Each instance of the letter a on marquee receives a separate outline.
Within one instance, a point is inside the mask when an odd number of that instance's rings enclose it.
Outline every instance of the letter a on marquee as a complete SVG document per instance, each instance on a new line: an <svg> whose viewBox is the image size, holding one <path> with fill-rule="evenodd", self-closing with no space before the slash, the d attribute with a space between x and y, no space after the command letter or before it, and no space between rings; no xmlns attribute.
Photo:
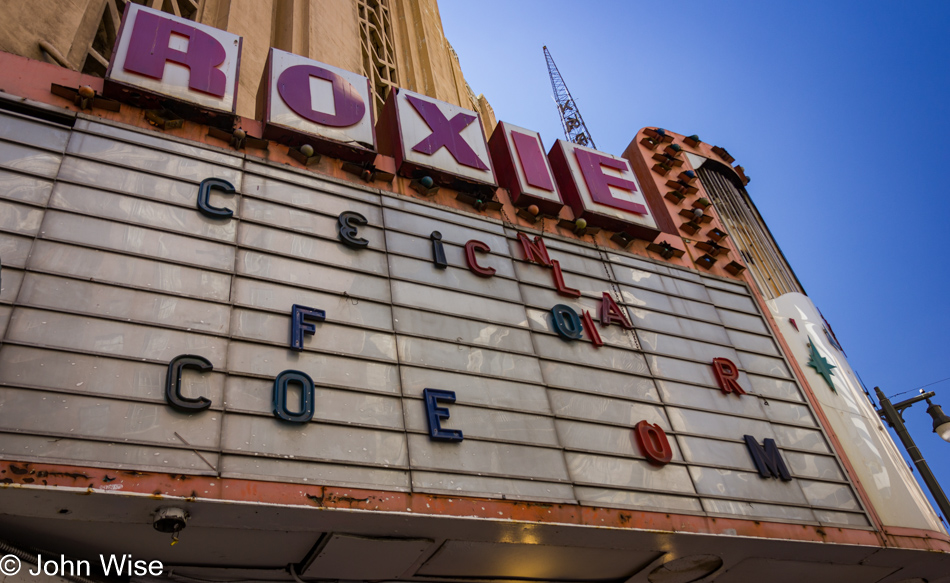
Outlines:
<svg viewBox="0 0 950 583"><path fill-rule="evenodd" d="M600 316L601 323L605 326L612 324L617 324L626 329L632 329L633 327L624 312L607 292L603 292Z"/></svg>
<svg viewBox="0 0 950 583"><path fill-rule="evenodd" d="M163 96L204 108L230 113L235 113L239 63L242 44L240 36L129 2L126 6L121 31L106 77L106 94L122 98L123 93L115 88L114 84L136 87L144 92Z"/></svg>

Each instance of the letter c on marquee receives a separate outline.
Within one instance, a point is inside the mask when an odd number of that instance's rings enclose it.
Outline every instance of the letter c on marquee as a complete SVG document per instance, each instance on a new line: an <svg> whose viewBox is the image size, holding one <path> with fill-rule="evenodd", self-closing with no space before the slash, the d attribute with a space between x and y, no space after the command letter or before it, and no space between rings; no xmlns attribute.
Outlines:
<svg viewBox="0 0 950 583"><path fill-rule="evenodd" d="M175 409L181 412L192 413L204 410L211 406L212 401L204 397L198 397L194 398L186 397L181 394L181 377L183 368L193 368L203 372L213 371L213 365L209 360L201 356L193 355L178 355L169 362L167 371L165 396L168 403Z"/></svg>

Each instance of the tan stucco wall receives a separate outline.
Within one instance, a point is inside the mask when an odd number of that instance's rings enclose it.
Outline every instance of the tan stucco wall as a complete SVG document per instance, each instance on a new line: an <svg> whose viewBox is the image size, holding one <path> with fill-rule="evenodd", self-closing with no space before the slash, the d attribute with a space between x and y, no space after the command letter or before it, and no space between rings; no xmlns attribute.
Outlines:
<svg viewBox="0 0 950 583"><path fill-rule="evenodd" d="M198 21L244 37L237 114L253 118L259 85L268 51L272 46L362 74L363 65L357 0L203 0L197 15ZM478 111L484 116L492 110L486 103L472 102L458 59L445 37L436 0L391 0L392 29L396 52L398 85L441 100ZM66 58L69 68L80 70L85 58L85 47L96 31L106 0L63 0L53 3L23 3L12 0L0 0L0 50L38 60L44 59L39 47L39 40L47 41ZM495 125L493 113L484 123L488 134Z"/></svg>

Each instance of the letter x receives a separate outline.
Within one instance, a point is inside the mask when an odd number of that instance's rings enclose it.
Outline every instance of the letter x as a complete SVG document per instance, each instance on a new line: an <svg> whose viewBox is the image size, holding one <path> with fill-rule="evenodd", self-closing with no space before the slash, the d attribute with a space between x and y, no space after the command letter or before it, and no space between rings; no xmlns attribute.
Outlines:
<svg viewBox="0 0 950 583"><path fill-rule="evenodd" d="M449 121L436 104L429 102L407 94L407 99L424 120L432 131L430 135L414 146L412 150L431 155L438 151L441 147L445 146L458 163L481 170L488 170L487 166L478 156L468 143L460 136L460 132L470 125L477 117L460 112Z"/></svg>

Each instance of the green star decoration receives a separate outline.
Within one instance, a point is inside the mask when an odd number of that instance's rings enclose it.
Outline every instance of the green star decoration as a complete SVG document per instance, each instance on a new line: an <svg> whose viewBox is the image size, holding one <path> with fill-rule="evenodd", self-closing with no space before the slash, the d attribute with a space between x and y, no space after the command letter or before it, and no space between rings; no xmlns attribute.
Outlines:
<svg viewBox="0 0 950 583"><path fill-rule="evenodd" d="M818 374L822 376L828 385L835 394L836 392L832 379L833 373L832 369L837 368L830 364L824 357L819 354L813 342L809 342L808 346L810 350L809 360L807 366L814 368Z"/></svg>

